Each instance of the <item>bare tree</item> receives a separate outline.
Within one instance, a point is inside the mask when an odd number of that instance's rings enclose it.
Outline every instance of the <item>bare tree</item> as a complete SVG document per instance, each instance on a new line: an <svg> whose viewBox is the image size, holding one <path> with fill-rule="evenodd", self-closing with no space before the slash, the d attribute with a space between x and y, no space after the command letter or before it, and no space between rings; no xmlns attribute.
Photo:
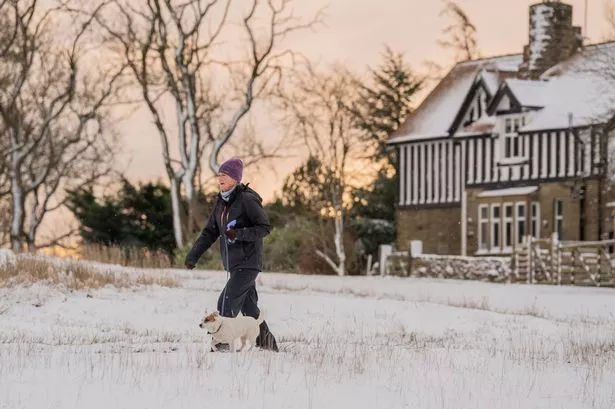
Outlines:
<svg viewBox="0 0 615 409"><path fill-rule="evenodd" d="M316 188L324 197L319 210L324 219L333 221L333 236L334 249L326 248L324 244L331 241L322 236L322 248L316 252L339 275L346 275L346 251L344 243L345 222L350 201L349 194L353 186L357 186L366 175L366 169L370 165L364 160L364 150L366 146L362 141L362 132L355 124L355 117L350 109L358 95L355 78L345 69L335 68L329 73L318 72L308 67L303 75L295 75L292 91L281 92L282 111L288 113L284 121L289 130L301 138L309 154L310 161L318 161L316 183L322 184Z"/></svg>
<svg viewBox="0 0 615 409"><path fill-rule="evenodd" d="M150 112L161 143L164 164L171 188L176 246L183 246L186 234L191 234L196 184L202 156L209 154L208 165L210 172L217 172L221 151L236 134L238 127L253 106L255 99L265 94L272 84L279 81L284 70L284 63L293 54L288 50L279 48L279 42L294 31L311 27L320 19L320 13L312 20L305 22L294 18L289 0L244 0L239 7L242 14L237 28L232 22L232 0L147 0L141 10L128 0L112 0L114 11L106 14L98 20L115 41L138 86L141 98ZM245 57L234 61L222 54L223 32L228 28L237 30L232 37L245 37ZM182 222L181 196L183 192L188 203L187 227ZM175 106L174 121L165 121L164 114L168 105ZM176 155L171 151L174 139L177 144Z"/></svg>
<svg viewBox="0 0 615 409"><path fill-rule="evenodd" d="M116 81L120 78L123 70L109 71L101 64L101 72L80 70L86 66L84 45L94 46L86 40L93 20L104 4L99 5L85 18L67 14L64 5L45 9L35 0L7 0L2 3L4 26L11 35L3 35L1 47L0 78L5 85L0 90L0 136L4 143L0 145L2 162L8 176L11 209L10 233L11 247L16 251L30 250L58 243L73 232L67 232L44 244L36 243L37 232L46 214L63 207L62 189L91 183L109 170L112 149L105 139L105 104L112 95ZM77 31L54 31L60 24L55 23L69 21L76 22Z"/></svg>
<svg viewBox="0 0 615 409"><path fill-rule="evenodd" d="M455 57L456 61L472 60L480 58L480 53L475 36L476 36L476 28L462 8L456 2L449 0L445 0L445 5L439 16L450 16L454 21L444 29L443 34L449 37L438 41L441 46L451 49L456 53Z"/></svg>

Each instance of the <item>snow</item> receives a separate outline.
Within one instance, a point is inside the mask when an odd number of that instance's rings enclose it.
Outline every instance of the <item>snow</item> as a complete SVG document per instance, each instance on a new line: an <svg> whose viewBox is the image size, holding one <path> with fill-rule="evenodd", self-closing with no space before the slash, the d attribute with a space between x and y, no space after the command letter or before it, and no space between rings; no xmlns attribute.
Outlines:
<svg viewBox="0 0 615 409"><path fill-rule="evenodd" d="M448 130L460 108L477 75L481 70L493 72L499 77L499 72L517 72L519 65L522 61L522 55L510 55L478 60L465 61L457 64L426 98L420 106L413 112L400 131L397 136L391 138L388 142L392 144L416 140L420 140L444 137L448 136ZM493 76L488 82L493 82Z"/></svg>
<svg viewBox="0 0 615 409"><path fill-rule="evenodd" d="M490 190L481 192L478 197L482 198L491 197L514 196L531 194L537 191L538 187L536 186L525 186L523 187L515 187L500 189Z"/></svg>
<svg viewBox="0 0 615 409"><path fill-rule="evenodd" d="M483 69L480 74L480 76L484 81L489 91L492 96L496 93L500 84L500 78L498 72L494 72L488 71Z"/></svg>
<svg viewBox="0 0 615 409"><path fill-rule="evenodd" d="M209 353L207 336L196 326L203 313L214 306L225 279L224 272L164 270L182 284L177 288L144 287L74 291L39 284L0 290L0 408L131 408L266 408L270 409L319 408L396 408L515 409L528 408L607 409L615 406L614 289L493 284L467 281L383 277L327 277L262 273L259 279L260 304L283 352Z"/></svg>
<svg viewBox="0 0 615 409"><path fill-rule="evenodd" d="M544 108L537 112L533 120L520 130L523 132L557 129L565 129L569 127L569 114L572 114L572 126L584 126L596 123L602 123L607 121L613 116L615 100L615 79L613 68L615 60L615 42L587 47L584 51L578 53L568 61L557 65L544 73L541 78L549 81L543 91L543 99L549 103Z"/></svg>
<svg viewBox="0 0 615 409"><path fill-rule="evenodd" d="M522 106L527 107L544 107L549 102L545 98L545 89L548 84L544 81L537 81L514 79L508 79L504 81Z"/></svg>
<svg viewBox="0 0 615 409"><path fill-rule="evenodd" d="M11 250L0 248L0 267L15 263L16 259L15 255Z"/></svg>
<svg viewBox="0 0 615 409"><path fill-rule="evenodd" d="M554 9L547 4L540 4L533 7L530 19L531 23L530 34L529 61L529 69L533 70L537 69L537 62L541 57L551 37L547 33L550 25L549 20L553 15Z"/></svg>

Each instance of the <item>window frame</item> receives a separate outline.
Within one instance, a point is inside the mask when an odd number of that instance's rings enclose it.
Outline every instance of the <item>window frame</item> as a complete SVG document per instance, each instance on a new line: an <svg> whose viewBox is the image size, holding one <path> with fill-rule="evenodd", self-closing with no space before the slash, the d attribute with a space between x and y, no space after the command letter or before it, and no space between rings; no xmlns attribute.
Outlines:
<svg viewBox="0 0 615 409"><path fill-rule="evenodd" d="M505 115L501 133L502 137L501 157L505 161L513 161L525 158L525 155L522 136L517 131L526 124L526 119L524 114Z"/></svg>
<svg viewBox="0 0 615 409"><path fill-rule="evenodd" d="M528 228L527 217L528 215L527 210L527 206L526 202L523 201L515 203L515 245L519 245L523 243L523 238L528 235L528 231L527 226ZM519 227L523 224L523 234L519 234L521 229ZM523 209L523 216L520 216L519 209Z"/></svg>
<svg viewBox="0 0 615 409"><path fill-rule="evenodd" d="M481 252L486 252L490 251L491 245L490 239L491 221L491 213L489 204L479 204L478 209L478 251ZM486 224L486 235L487 236L483 237L483 224ZM486 218L483 218L482 210L486 210ZM484 240L484 246L482 245Z"/></svg>
<svg viewBox="0 0 615 409"><path fill-rule="evenodd" d="M512 251L515 241L515 207L513 202L503 202L502 205L502 240L501 247L504 252L508 251ZM510 243L507 242L508 236L507 228L510 228ZM509 207L511 211L508 217L506 212Z"/></svg>
<svg viewBox="0 0 615 409"><path fill-rule="evenodd" d="M500 203L492 203L490 206L490 217L491 221L490 226L490 250L493 252L501 252L502 239L501 216L502 215L501 210L502 207ZM497 209L499 213L499 217L495 217L495 209ZM498 234L494 234L496 224L498 227Z"/></svg>
<svg viewBox="0 0 615 409"><path fill-rule="evenodd" d="M557 239L561 241L563 238L564 228L563 230L564 220L564 204L563 200L559 199L555 199L554 202L553 216L554 214L553 223L553 232L557 233ZM558 214L558 204L561 204L561 214Z"/></svg>
<svg viewBox="0 0 615 409"><path fill-rule="evenodd" d="M531 204L530 222L531 228L531 233L532 237L536 239L540 239L541 221L540 217L541 211L540 206L540 202L536 201L532 201Z"/></svg>

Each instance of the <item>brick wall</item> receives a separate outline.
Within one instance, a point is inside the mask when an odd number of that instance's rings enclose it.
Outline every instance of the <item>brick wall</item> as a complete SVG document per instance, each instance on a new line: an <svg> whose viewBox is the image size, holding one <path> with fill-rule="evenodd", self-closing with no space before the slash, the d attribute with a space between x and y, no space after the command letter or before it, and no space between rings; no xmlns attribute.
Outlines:
<svg viewBox="0 0 615 409"><path fill-rule="evenodd" d="M598 180L588 180L586 186L585 205L586 209L585 230L585 240L600 240L599 233L599 214L598 210L599 204L599 184ZM606 216L606 212L603 212L603 216Z"/></svg>
<svg viewBox="0 0 615 409"><path fill-rule="evenodd" d="M397 225L397 236L396 245L399 250L406 251L408 250L410 240L421 240L423 243L423 252L427 254L451 254L456 255L461 254L461 227L460 223L461 219L461 209L459 205L455 207L425 208L418 209L408 208L401 208L396 211Z"/></svg>
<svg viewBox="0 0 615 409"><path fill-rule="evenodd" d="M561 200L563 205L563 235L562 240L579 240L580 226L580 201L572 196L571 191L567 186L559 183L549 183L540 186L540 191L539 198L541 210L541 237L546 238L550 237L555 230L555 200ZM586 238L588 238L588 225L586 221Z"/></svg>
<svg viewBox="0 0 615 409"><path fill-rule="evenodd" d="M563 183L546 183L540 185L538 191L529 195L482 198L478 196L484 189L467 189L467 216L466 247L468 256L474 255L478 249L478 227L479 219L478 210L480 204L503 203L509 202L516 203L522 201L526 203L526 234L529 234L531 218L531 204L534 200L540 203L540 238L549 238L555 230L555 200L561 200L563 205L563 240L580 240L580 200L572 195L570 187ZM422 240L424 254L461 255L461 206L455 207L421 208L401 208L397 210L397 234L396 247L403 252L408 250L410 240ZM585 240L598 240L598 180L588 180L586 187ZM605 221L605 232L608 231L612 209L605 209L603 216Z"/></svg>

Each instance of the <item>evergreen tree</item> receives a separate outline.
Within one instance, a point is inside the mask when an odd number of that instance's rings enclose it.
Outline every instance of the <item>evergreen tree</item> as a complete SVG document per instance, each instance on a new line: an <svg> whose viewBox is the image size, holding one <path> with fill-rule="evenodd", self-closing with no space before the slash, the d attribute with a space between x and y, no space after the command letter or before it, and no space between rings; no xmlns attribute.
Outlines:
<svg viewBox="0 0 615 409"><path fill-rule="evenodd" d="M357 127L364 132L364 139L372 148L369 152L382 166L376 178L368 187L353 190L352 226L355 233L360 238L366 253L375 255L379 244L393 242L395 235L394 222L397 191L397 178L395 172L396 157L394 151L387 148L386 142L390 137L403 123L413 110L414 99L423 86L424 79L414 74L400 53L396 53L387 47L383 55L383 62L376 69L370 69L369 83L360 85L361 97L353 107Z"/></svg>
<svg viewBox="0 0 615 409"><path fill-rule="evenodd" d="M423 79L415 75L406 63L402 54L394 52L387 46L383 55L383 61L379 67L369 69L370 75L369 83L360 85L360 97L358 101L353 107L357 127L363 131L365 140L372 143L375 151L368 153L376 155L376 159L388 159L388 164L395 165L395 155L387 147L386 142L392 133L397 130L412 111L415 94L423 87Z"/></svg>
<svg viewBox="0 0 615 409"><path fill-rule="evenodd" d="M173 231L170 189L160 183L151 182L134 187L129 181L123 179L121 188L116 197L106 196L99 201L95 196L91 188L68 192L68 207L80 223L80 235L85 243L109 245L127 245L143 247L153 250L162 250L171 255L175 247Z"/></svg>
<svg viewBox="0 0 615 409"><path fill-rule="evenodd" d="M69 191L68 194L67 206L74 215L80 224L79 231L80 235L84 242L101 244L109 246L118 244L124 235L128 221L116 200L111 197L105 197L99 202L93 192L92 188L88 187L75 191Z"/></svg>
<svg viewBox="0 0 615 409"><path fill-rule="evenodd" d="M295 214L300 215L304 215L309 214L318 215L321 209L329 205L331 200L327 191L327 187L332 181L332 177L320 160L314 156L310 156L303 165L298 168L286 179L282 189L282 201L284 205L292 209Z"/></svg>

